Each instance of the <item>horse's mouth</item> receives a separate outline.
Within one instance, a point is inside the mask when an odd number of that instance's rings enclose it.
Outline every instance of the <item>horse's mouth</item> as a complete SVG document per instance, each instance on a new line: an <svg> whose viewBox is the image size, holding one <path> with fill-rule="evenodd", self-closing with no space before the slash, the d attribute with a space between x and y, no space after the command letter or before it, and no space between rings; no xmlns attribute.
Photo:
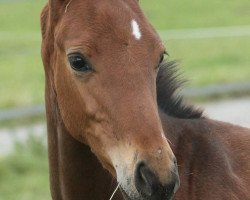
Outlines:
<svg viewBox="0 0 250 200"><path fill-rule="evenodd" d="M129 197L129 196L120 186L120 189L125 200L172 200L174 196L174 193L171 197L167 197L163 199L159 197L160 198L155 197L149 198L150 197L146 198L140 197L141 198L135 197Z"/></svg>
<svg viewBox="0 0 250 200"><path fill-rule="evenodd" d="M131 197L124 191L122 187L120 187L120 189L125 200L142 200L144 199L134 198L136 197Z"/></svg>

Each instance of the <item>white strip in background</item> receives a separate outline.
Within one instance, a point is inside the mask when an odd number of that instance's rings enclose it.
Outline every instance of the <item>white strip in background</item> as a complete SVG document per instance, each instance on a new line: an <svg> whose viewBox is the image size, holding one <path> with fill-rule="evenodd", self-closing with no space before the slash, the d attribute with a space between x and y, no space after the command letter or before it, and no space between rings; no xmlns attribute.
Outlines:
<svg viewBox="0 0 250 200"><path fill-rule="evenodd" d="M191 39L203 39L216 38L235 37L250 36L250 26L236 26L234 27L220 27L208 28L188 29L182 29L158 31L161 36L163 40L172 40Z"/></svg>

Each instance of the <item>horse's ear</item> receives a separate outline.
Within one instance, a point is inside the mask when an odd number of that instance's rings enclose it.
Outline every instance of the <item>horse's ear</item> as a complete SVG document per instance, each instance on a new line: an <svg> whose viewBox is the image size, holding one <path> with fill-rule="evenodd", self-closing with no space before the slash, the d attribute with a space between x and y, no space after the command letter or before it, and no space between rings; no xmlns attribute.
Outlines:
<svg viewBox="0 0 250 200"><path fill-rule="evenodd" d="M62 13L64 12L67 5L71 0L49 0L49 2L50 14L53 19L53 20L57 20Z"/></svg>

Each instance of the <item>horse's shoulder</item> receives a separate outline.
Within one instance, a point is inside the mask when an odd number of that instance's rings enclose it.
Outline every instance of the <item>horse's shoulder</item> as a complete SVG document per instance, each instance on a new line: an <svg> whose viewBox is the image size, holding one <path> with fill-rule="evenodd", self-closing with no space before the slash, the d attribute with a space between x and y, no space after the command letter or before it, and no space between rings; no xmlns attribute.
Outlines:
<svg viewBox="0 0 250 200"><path fill-rule="evenodd" d="M189 185L196 189L199 197L203 196L202 193L207 195L200 199L226 199L233 196L243 197L240 199L246 199L249 195L247 187L250 183L250 177L248 172L250 171L250 163L248 162L250 158L250 130L246 128L223 122L207 119L198 119L200 120L190 121L185 134L182 134L181 140L186 142L180 144L186 148L178 147L183 151L176 154L181 156L182 158L178 165L185 167L185 177L183 182L187 181ZM223 190L228 192L226 193L222 193ZM179 170L181 175L183 171ZM211 188L208 192L207 188Z"/></svg>

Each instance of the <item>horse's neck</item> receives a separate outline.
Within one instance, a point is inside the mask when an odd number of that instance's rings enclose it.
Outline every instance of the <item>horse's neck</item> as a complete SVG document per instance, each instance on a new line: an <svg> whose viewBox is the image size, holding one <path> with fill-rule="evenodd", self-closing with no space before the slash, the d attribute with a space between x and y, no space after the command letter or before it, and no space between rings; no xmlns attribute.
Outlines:
<svg viewBox="0 0 250 200"><path fill-rule="evenodd" d="M181 182L181 187L175 199L177 200L196 199L230 199L235 193L239 197L246 198L245 194L246 194L245 186L241 182L239 177L235 172L234 161L231 154L229 153L230 147L226 145L227 141L223 136L225 132L229 131L232 126L226 123L222 123L207 119L190 119L184 120L172 118L164 114L161 114L162 123L167 137L170 141L173 151L177 158L179 171ZM221 194L222 189L228 192Z"/></svg>
<svg viewBox="0 0 250 200"><path fill-rule="evenodd" d="M50 175L51 191L53 200L102 200L109 199L116 186L116 182L111 177L102 167L94 155L86 145L80 143L71 137L65 127L60 115L55 99L51 99L51 93L47 98L47 113L48 135L49 162L50 168ZM121 195L119 192L114 199L122 199Z"/></svg>

